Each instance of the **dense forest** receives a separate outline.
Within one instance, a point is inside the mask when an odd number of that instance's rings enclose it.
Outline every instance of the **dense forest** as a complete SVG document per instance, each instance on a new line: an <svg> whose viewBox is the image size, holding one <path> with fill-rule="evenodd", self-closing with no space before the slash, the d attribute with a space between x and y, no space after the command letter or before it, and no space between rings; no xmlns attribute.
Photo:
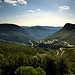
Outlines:
<svg viewBox="0 0 75 75"><path fill-rule="evenodd" d="M15 42L11 42L3 40L1 40L0 43L0 75L62 75L75 74L75 52L74 47L67 47L61 48L64 50L64 54L62 54L63 52L59 49L53 49L55 50L48 48L45 50L45 49L41 47L41 48L37 46L27 46L24 44L17 43Z"/></svg>

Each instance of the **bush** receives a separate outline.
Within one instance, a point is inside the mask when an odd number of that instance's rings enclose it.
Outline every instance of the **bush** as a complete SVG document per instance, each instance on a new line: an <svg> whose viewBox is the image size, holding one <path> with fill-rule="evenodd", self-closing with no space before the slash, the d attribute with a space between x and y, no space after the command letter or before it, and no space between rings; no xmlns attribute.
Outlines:
<svg viewBox="0 0 75 75"><path fill-rule="evenodd" d="M46 75L46 73L42 68L38 67L37 69L36 67L37 75Z"/></svg>
<svg viewBox="0 0 75 75"><path fill-rule="evenodd" d="M35 69L33 67L29 66L23 67L25 66L23 66L19 67L17 70L16 68L15 74L18 75L46 75L45 71L43 70L41 69L43 68L39 68L39 67Z"/></svg>

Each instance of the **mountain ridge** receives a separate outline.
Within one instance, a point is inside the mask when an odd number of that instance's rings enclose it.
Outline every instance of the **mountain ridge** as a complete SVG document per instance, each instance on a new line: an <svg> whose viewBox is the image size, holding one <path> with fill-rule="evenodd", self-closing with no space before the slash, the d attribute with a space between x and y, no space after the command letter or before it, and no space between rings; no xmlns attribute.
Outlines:
<svg viewBox="0 0 75 75"><path fill-rule="evenodd" d="M49 40L58 39L62 41L66 41L72 44L75 44L75 39L74 41L75 37L75 24L66 23L63 28L56 32L50 36L44 39L45 40Z"/></svg>
<svg viewBox="0 0 75 75"><path fill-rule="evenodd" d="M63 28L64 30L64 28L68 30L70 30L75 29L75 24L67 23L66 23Z"/></svg>
<svg viewBox="0 0 75 75"><path fill-rule="evenodd" d="M27 31L23 28L17 25L13 24L0 24L0 39L2 39L8 41L13 41L22 43L28 41L29 40L33 40L34 39L33 36L32 36L27 32L29 31Z"/></svg>
<svg viewBox="0 0 75 75"><path fill-rule="evenodd" d="M28 31L33 37L35 37L36 40L40 40L52 34L62 28L63 27L55 27L43 26L37 26L27 27L21 26ZM38 36L39 36L39 37L38 38Z"/></svg>
<svg viewBox="0 0 75 75"><path fill-rule="evenodd" d="M25 29L17 25L13 24L8 24L4 23L6 24L0 24L0 31L2 27L2 30L8 30L11 31L9 30L13 31L22 32L26 34L28 33Z"/></svg>

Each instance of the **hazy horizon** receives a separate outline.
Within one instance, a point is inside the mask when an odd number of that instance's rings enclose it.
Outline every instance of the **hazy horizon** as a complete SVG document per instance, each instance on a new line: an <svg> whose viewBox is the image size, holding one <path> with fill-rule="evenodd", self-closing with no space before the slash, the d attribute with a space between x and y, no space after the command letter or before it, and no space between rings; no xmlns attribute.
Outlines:
<svg viewBox="0 0 75 75"><path fill-rule="evenodd" d="M74 3L75 5L75 1L71 0L62 0L64 1L60 0L40 0L42 1L38 0L0 0L0 24L3 23L11 23L16 24L22 26L38 26L36 25L45 26L51 26L58 27L63 26L67 23L75 23L75 14L74 16L75 11L74 8L75 10Z"/></svg>

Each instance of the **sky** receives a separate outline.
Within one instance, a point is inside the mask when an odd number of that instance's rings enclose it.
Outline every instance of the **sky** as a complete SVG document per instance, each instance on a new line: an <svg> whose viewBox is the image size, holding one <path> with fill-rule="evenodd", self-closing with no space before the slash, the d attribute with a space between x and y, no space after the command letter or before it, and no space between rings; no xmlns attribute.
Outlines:
<svg viewBox="0 0 75 75"><path fill-rule="evenodd" d="M75 24L75 0L0 0L0 24L3 23L11 23L16 24L22 26L33 26L37 25L46 26L63 26L67 23L71 23Z"/></svg>

